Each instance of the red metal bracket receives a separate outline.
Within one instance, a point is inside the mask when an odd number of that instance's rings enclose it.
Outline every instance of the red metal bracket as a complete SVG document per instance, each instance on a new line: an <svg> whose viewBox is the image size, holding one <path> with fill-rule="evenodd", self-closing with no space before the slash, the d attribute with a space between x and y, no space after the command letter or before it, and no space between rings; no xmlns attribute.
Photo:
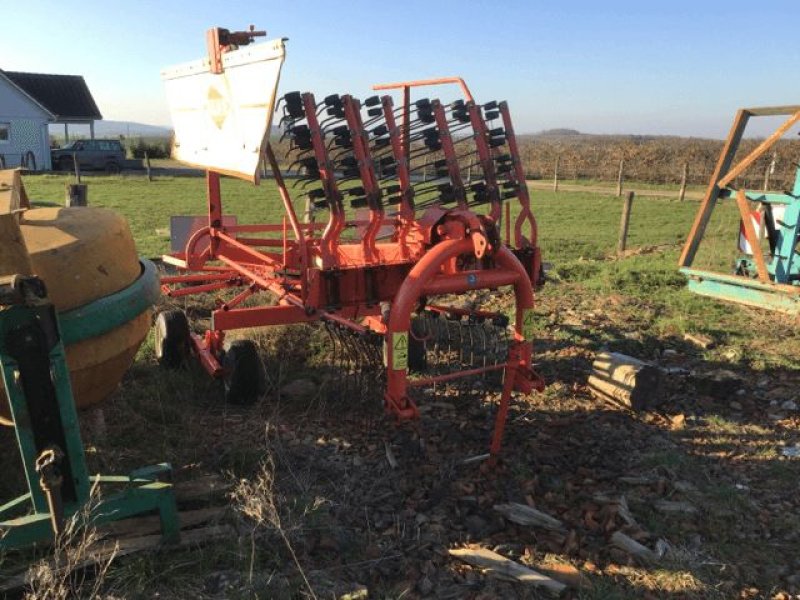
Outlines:
<svg viewBox="0 0 800 600"><path fill-rule="evenodd" d="M220 74L223 72L222 57L223 54L232 50L239 46L247 45L252 42L255 37L261 37L266 36L266 31L255 31L255 26L251 25L248 31L236 31L232 32L224 28L215 27L207 30L206 37L208 56L210 63L210 69L213 74Z"/></svg>

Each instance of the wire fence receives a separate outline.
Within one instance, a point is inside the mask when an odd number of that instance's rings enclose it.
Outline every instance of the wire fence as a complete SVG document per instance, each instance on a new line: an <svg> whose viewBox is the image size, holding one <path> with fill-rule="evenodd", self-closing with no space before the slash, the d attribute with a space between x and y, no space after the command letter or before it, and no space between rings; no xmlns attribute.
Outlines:
<svg viewBox="0 0 800 600"><path fill-rule="evenodd" d="M591 180L616 183L620 178L654 184L671 184L706 185L711 177L723 147L723 141L686 138L617 138L610 136L580 136L576 139L528 136L521 138L520 153L528 179ZM755 189L789 189L793 187L800 157L800 141L786 140L777 143L772 151L759 158L734 182L734 186ZM749 154L761 140L749 139L743 141L733 163Z"/></svg>
<svg viewBox="0 0 800 600"><path fill-rule="evenodd" d="M532 180L587 181L607 182L632 181L649 184L703 186L708 183L723 147L723 141L691 138L575 135L554 137L544 136L518 136L520 155L527 178ZM782 140L769 152L758 159L733 183L736 188L781 190L792 189L800 157L800 141ZM747 138L741 144L734 162L749 154L761 140ZM435 157L428 159L428 166L417 170L419 177L436 178ZM468 170L473 179L480 179L479 167L462 165L466 179ZM284 143L272 142L277 156L282 157L284 153Z"/></svg>

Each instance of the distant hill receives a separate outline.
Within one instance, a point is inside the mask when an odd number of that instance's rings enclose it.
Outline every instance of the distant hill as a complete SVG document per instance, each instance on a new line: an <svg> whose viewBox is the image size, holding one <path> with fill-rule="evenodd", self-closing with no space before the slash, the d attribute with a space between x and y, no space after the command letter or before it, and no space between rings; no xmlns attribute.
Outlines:
<svg viewBox="0 0 800 600"><path fill-rule="evenodd" d="M585 135L578 131L573 129L565 128L554 128L552 129L543 130L533 134L534 136L539 137L567 137L578 136Z"/></svg>
<svg viewBox="0 0 800 600"><path fill-rule="evenodd" d="M95 135L99 138L116 138L120 136L129 137L169 137L172 133L172 128L164 126L159 126L127 121L102 120L95 122ZM271 136L279 136L281 132L277 127L273 126L271 130Z"/></svg>
<svg viewBox="0 0 800 600"><path fill-rule="evenodd" d="M169 137L172 131L170 127L165 127L125 121L102 120L95 122L95 136L101 138L115 138L120 136L131 137Z"/></svg>

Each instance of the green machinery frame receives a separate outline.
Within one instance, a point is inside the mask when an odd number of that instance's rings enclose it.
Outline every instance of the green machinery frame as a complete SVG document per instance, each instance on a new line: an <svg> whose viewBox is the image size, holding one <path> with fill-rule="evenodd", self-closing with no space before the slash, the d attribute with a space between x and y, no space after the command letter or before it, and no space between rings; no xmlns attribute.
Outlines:
<svg viewBox="0 0 800 600"><path fill-rule="evenodd" d="M800 167L792 190L781 193L758 192L735 188L733 184L742 173L775 145L800 119L800 106L772 107L742 109L738 111L685 245L679 261L680 270L687 276L689 289L701 295L791 314L800 314L800 260L797 249L800 233ZM716 203L724 198L735 198L741 218L741 229L752 253L740 256L727 274L692 268L692 264ZM780 127L734 166L733 161L742 139L747 124L752 116L789 116ZM760 224L769 246L768 253L762 247L762 236L753 223L751 206L753 202L759 205Z"/></svg>
<svg viewBox="0 0 800 600"><path fill-rule="evenodd" d="M155 511L159 514L164 541L178 540L179 523L169 464L165 463L141 469L124 476L90 476L87 469L64 351L64 334L54 307L48 300L43 282L35 277L12 276L0 279L0 366L29 491L0 507L0 549L22 548L38 542L51 542L63 528L65 520L75 516L89 524L95 525ZM134 285L119 293L105 298L66 318L71 340L90 338L93 331L108 330L144 311L152 304L154 267L145 264L142 275ZM93 489L97 484L113 486L116 490L106 494L105 490L95 499L91 498Z"/></svg>

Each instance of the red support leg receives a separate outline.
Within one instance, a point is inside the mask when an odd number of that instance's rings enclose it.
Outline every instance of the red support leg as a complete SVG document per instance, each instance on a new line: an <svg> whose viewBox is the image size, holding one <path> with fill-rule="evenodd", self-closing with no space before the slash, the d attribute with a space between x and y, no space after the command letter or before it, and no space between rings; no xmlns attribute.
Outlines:
<svg viewBox="0 0 800 600"><path fill-rule="evenodd" d="M490 464L495 465L501 448L512 391L513 391L518 370L516 366L509 366L505 372L505 379L499 405L498 411L495 420L495 424L490 447Z"/></svg>

